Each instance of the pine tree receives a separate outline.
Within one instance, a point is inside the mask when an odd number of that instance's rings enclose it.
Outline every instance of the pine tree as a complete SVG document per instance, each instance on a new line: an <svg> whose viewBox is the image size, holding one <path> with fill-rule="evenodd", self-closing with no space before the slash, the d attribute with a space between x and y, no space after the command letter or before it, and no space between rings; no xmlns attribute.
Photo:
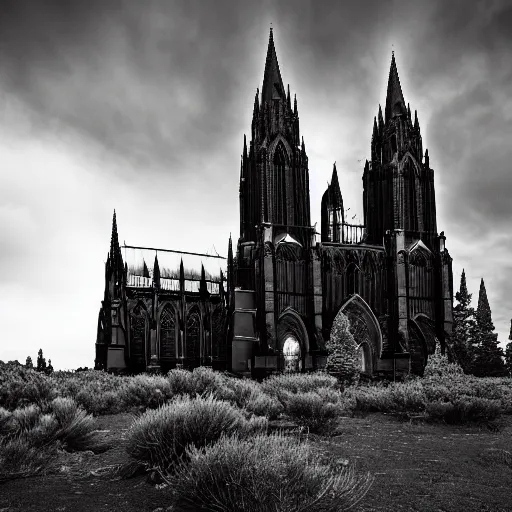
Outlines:
<svg viewBox="0 0 512 512"><path fill-rule="evenodd" d="M49 375L54 371L53 367L51 363L51 359L49 359L48 362L48 366L46 368L45 372L48 376Z"/></svg>
<svg viewBox="0 0 512 512"><path fill-rule="evenodd" d="M38 354L37 361L37 365L36 370L39 372L44 372L46 369L46 361L44 357L43 358L43 353L42 349L39 349Z"/></svg>
<svg viewBox="0 0 512 512"><path fill-rule="evenodd" d="M28 369L33 369L34 367L33 362L31 356L27 356L25 366Z"/></svg>
<svg viewBox="0 0 512 512"><path fill-rule="evenodd" d="M485 286L483 278L480 285L478 305L475 316L476 323L472 342L474 346L475 354L472 373L477 376L503 376L506 372L503 360L504 354L498 343L497 334L493 332L495 328L492 321L492 317Z"/></svg>
<svg viewBox="0 0 512 512"><path fill-rule="evenodd" d="M509 337L508 339L511 340L506 346L505 355L505 365L507 369L510 376L512 376L512 319L511 321L511 327Z"/></svg>
<svg viewBox="0 0 512 512"><path fill-rule="evenodd" d="M356 343L350 329L350 324L348 318L342 313L338 313L333 323L329 340L326 344L328 355L325 369L327 372L343 381L352 383L358 380L360 370L358 364Z"/></svg>
<svg viewBox="0 0 512 512"><path fill-rule="evenodd" d="M470 306L472 295L468 292L464 268L461 277L459 290L454 297L458 303L453 309L452 351L455 361L463 368L466 373L470 371L473 355L470 342L471 334L474 328L474 309Z"/></svg>

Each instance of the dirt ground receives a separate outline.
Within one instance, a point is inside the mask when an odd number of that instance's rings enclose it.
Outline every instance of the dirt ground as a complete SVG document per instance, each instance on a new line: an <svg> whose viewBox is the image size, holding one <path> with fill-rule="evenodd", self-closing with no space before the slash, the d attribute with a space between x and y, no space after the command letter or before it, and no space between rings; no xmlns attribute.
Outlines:
<svg viewBox="0 0 512 512"><path fill-rule="evenodd" d="M459 427L402 421L390 416L372 414L362 418L342 418L338 435L328 438L311 435L311 442L318 451L348 459L360 471L369 471L375 479L371 489L359 506L353 509L359 512L380 511L460 511L469 512L512 511L512 417L506 417L498 429L486 426L474 427ZM0 512L56 511L61 512L93 512L121 511L125 512L164 511L170 505L165 489L159 489L147 482L145 475L125 480L113 476L113 469L129 460L125 450L125 435L133 417L126 414L98 418L98 428L104 438L112 442L113 447L104 453L95 455L91 452L70 454L62 453L46 474L0 484Z"/></svg>

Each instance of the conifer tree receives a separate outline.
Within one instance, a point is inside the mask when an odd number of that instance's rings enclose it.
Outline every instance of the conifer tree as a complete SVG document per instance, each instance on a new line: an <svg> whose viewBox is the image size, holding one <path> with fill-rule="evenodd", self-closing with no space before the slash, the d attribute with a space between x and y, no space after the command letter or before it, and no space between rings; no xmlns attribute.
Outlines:
<svg viewBox="0 0 512 512"><path fill-rule="evenodd" d="M46 361L44 357L43 358L43 353L42 349L39 349L38 354L37 361L37 365L36 370L40 372L44 372L46 369Z"/></svg>
<svg viewBox="0 0 512 512"><path fill-rule="evenodd" d="M325 370L332 375L345 382L354 383L358 380L359 374L357 355L356 343L350 329L350 323L347 317L342 313L338 313L333 323L331 331L330 337L326 344L328 355Z"/></svg>
<svg viewBox="0 0 512 512"><path fill-rule="evenodd" d="M34 367L31 356L27 356L25 366L28 369L33 369Z"/></svg>
<svg viewBox="0 0 512 512"><path fill-rule="evenodd" d="M505 365L510 376L512 376L512 319L511 321L511 326L510 333L508 339L510 340L508 344L506 345L505 356Z"/></svg>
<svg viewBox="0 0 512 512"><path fill-rule="evenodd" d="M487 296L483 277L480 285L478 306L476 311L474 333L472 342L475 347L475 357L473 363L473 369L472 373L477 376L502 376L506 374L503 358L504 354L498 343L497 334L493 332L495 328L492 319L492 315Z"/></svg>
<svg viewBox="0 0 512 512"><path fill-rule="evenodd" d="M472 297L467 288L465 270L463 269L461 277L459 290L454 297L458 303L453 309L452 351L455 361L463 368L466 373L470 372L472 360L472 353L470 340L474 325L474 309L470 306Z"/></svg>

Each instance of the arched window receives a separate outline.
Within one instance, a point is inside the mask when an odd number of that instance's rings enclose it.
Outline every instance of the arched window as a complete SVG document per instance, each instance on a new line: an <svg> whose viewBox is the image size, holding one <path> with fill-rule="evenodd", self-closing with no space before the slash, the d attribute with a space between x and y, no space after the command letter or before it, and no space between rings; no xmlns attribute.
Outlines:
<svg viewBox="0 0 512 512"><path fill-rule="evenodd" d="M176 359L176 325L173 314L170 307L166 307L163 311L160 318L160 359Z"/></svg>
<svg viewBox="0 0 512 512"><path fill-rule="evenodd" d="M192 359L194 360L200 358L200 318L198 310L193 310L189 315L187 320L186 331L186 355L187 359Z"/></svg>

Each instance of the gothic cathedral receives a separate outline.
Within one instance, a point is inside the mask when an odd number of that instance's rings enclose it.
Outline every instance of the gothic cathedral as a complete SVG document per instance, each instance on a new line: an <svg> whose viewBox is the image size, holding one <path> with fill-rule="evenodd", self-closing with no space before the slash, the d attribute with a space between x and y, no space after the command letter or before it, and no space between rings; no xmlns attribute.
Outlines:
<svg viewBox="0 0 512 512"><path fill-rule="evenodd" d="M385 109L374 118L370 160L365 163L363 175L364 226L347 223L336 165L321 204L321 234L311 227L308 159L304 139L300 136L297 102L283 86L271 28L261 94L256 92L249 145L244 137L240 174L240 234L234 255L230 236L225 279L222 268L216 276L202 270L184 271L183 254L178 268L161 268L156 250L144 249L146 257L155 257L151 272L143 256L138 262L123 261L114 214L110 252L107 259L105 292L99 316L95 367L116 371L133 372L205 365L259 378L276 371L307 371L324 368L327 356L326 343L336 316L343 313L349 319L361 372L369 377L390 378L422 373L428 357L439 342L443 351L450 344L453 294L451 258L446 248L444 232L437 234L434 172L429 165L428 149L423 153L421 132L416 112L413 118L403 96L394 55L391 60Z"/></svg>

